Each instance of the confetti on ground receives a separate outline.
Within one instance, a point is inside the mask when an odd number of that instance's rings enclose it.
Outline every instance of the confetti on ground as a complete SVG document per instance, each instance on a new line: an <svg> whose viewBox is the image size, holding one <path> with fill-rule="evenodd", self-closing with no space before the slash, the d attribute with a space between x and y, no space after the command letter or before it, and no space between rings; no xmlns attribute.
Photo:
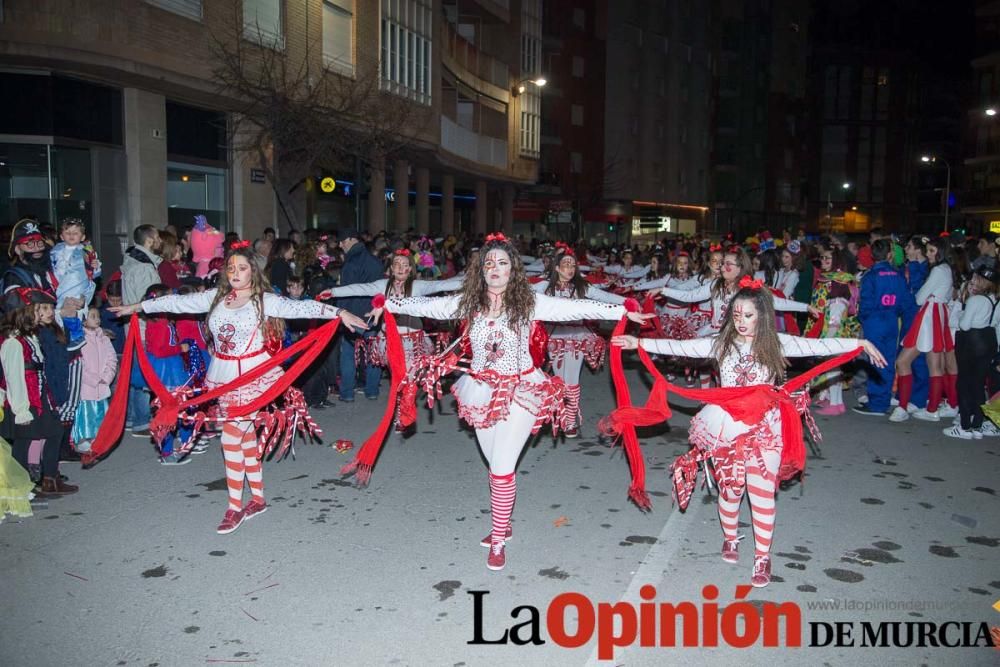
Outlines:
<svg viewBox="0 0 1000 667"><path fill-rule="evenodd" d="M554 527L558 528L566 525L570 522L566 516L559 516L553 523Z"/></svg>

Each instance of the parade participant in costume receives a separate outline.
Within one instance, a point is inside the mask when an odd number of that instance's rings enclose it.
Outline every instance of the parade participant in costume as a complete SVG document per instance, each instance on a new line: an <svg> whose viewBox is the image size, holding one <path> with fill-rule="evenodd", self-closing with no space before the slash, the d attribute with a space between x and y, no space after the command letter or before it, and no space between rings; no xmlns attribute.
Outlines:
<svg viewBox="0 0 1000 667"><path fill-rule="evenodd" d="M247 241L233 243L225 259L225 270L220 273L218 288L188 295L170 295L111 310L120 316L139 312L184 314L207 313L208 326L212 334L215 350L206 378L206 388L211 389L226 385L269 361L279 349L282 336L280 318L341 319L345 326L362 329L367 327L362 320L338 308L313 301L295 301L273 294L254 257L254 253ZM222 535L236 530L244 520L266 511L254 415L248 415L246 419L227 421L223 426L222 441L229 495L229 506L217 530ZM248 384L244 384L218 399L223 415L252 402L282 377L282 370L276 366ZM249 484L253 499L244 507L242 501L245 479Z"/></svg>
<svg viewBox="0 0 1000 667"><path fill-rule="evenodd" d="M820 268L816 275L811 304L819 312L818 316L808 318L805 336L812 338L857 338L862 330L856 316L859 292L853 274L846 271L846 261L842 250L824 247L820 255ZM816 413L830 416L843 414L846 410L843 401L843 376L839 368L818 379L817 384L823 387L822 395L824 404L817 408Z"/></svg>
<svg viewBox="0 0 1000 667"><path fill-rule="evenodd" d="M636 266L634 263L634 256L631 250L626 249L621 252L621 263L606 267L605 272L615 277L618 284L624 285L634 281L646 279L650 269L650 266Z"/></svg>
<svg viewBox="0 0 1000 667"><path fill-rule="evenodd" d="M3 342L0 346L0 361L3 369L4 417L0 427L0 434L12 443L13 456L23 468L28 469L28 451L32 441L42 440L41 468L42 480L35 493L55 496L76 493L79 487L64 482L59 473L58 464L64 430L45 376L42 347L37 334L40 327L54 322L55 298L50 293L34 288L17 288L16 293L21 302L21 307L7 313L3 326Z"/></svg>
<svg viewBox="0 0 1000 667"><path fill-rule="evenodd" d="M465 333L458 344L468 349L472 359L468 367L459 366L453 354L429 361L426 369L431 375L431 400L436 395L433 386L442 374L460 369L466 373L451 388L457 402L459 416L475 428L480 449L488 464L493 531L480 543L489 548L487 567L497 571L505 566L505 542L511 538L510 519L516 495L515 468L528 437L550 421L555 432L565 424L564 386L561 379L550 377L540 370L531 352L533 321L570 322L585 319L618 320L626 314L626 307L582 299L564 299L533 293L516 249L502 233L488 235L480 253L481 261L470 264L461 293L451 297L390 299L383 301L388 313L466 322ZM356 471L365 482L382 441L376 440L370 449L367 443L344 472ZM629 312L629 319L640 323L653 316ZM399 412L409 409L411 422L415 411L406 404L406 392ZM379 317L383 310L377 306L371 314Z"/></svg>
<svg viewBox="0 0 1000 667"><path fill-rule="evenodd" d="M968 296L961 314L955 341L955 348L958 365L958 386L960 422L942 431L946 436L961 439L979 439L983 437L984 414L982 408L985 398L984 387L998 349L997 327L1000 323L1000 309L996 308L1000 300L1000 271L982 264L976 271L969 284Z"/></svg>
<svg viewBox="0 0 1000 667"><path fill-rule="evenodd" d="M0 437L0 524L8 514L14 517L24 518L32 516L31 501L35 495L33 491L35 485L28 473L13 457L11 446Z"/></svg>
<svg viewBox="0 0 1000 667"><path fill-rule="evenodd" d="M199 215L195 217L195 224L190 237L192 258L196 265L196 277L203 278L208 277L210 270L210 265L213 259L222 257L224 253L223 247L225 238L223 234L208 224L206 216Z"/></svg>
<svg viewBox="0 0 1000 667"><path fill-rule="evenodd" d="M887 362L886 366L868 372L866 392L868 399L867 404L855 406L853 410L860 414L884 417L889 410L895 369L895 362L900 334L900 322L911 321L916 311L915 302L902 275L893 265L894 248L891 239L878 239L871 245L871 253L876 262L861 280L858 317L865 335L878 349Z"/></svg>
<svg viewBox="0 0 1000 667"><path fill-rule="evenodd" d="M27 218L18 221L12 230L8 254L12 261L10 265L3 274L2 285L4 295L3 310L8 311L16 310L24 305L17 290L19 288L36 288L55 294L58 282L53 271L49 250L37 222ZM70 301L75 304L78 310L82 306L82 301L74 298Z"/></svg>
<svg viewBox="0 0 1000 667"><path fill-rule="evenodd" d="M913 413L916 418L936 422L942 417L953 417L958 413L950 404L957 404L957 384L955 374L946 373L945 353L954 349L948 318L948 304L953 296L953 273L946 260L944 242L940 239L930 239L926 246L928 262L931 269L926 281L915 296L919 309L902 343L902 349L896 360L897 383L899 390L899 404L890 416L890 421L898 422L907 420L910 416L907 408L913 387L912 362L921 353L926 353L927 361L930 372L930 386L927 407ZM948 396L948 405L938 408L943 396Z"/></svg>
<svg viewBox="0 0 1000 667"><path fill-rule="evenodd" d="M697 333L701 336L710 335L720 331L729 303L739 288L739 282L744 276L750 277L752 270L750 259L740 247L731 247L723 256L720 275L713 282L705 282L695 289L683 290L666 287L661 290L661 294L678 302L691 303L708 303L711 307L709 320ZM807 312L809 307L805 304L777 297L775 301L775 309L784 311ZM703 372L701 376L701 388L707 388L710 384L710 374Z"/></svg>
<svg viewBox="0 0 1000 667"><path fill-rule="evenodd" d="M792 298L799 281L799 273L795 266L796 256L800 250L800 245L797 241L793 241L787 246L782 248L780 252L780 267L774 284L770 286L781 292L780 296L784 298Z"/></svg>
<svg viewBox="0 0 1000 667"><path fill-rule="evenodd" d="M623 424L648 425L669 416L666 398L668 390L708 402L691 420L688 436L694 450L674 464L673 473L694 460L712 457L719 488L719 516L724 535L722 559L731 563L738 562L738 517L744 491L749 491L755 546L751 584L756 587L766 586L771 580L770 552L775 520L775 491L777 482L803 470L805 457L799 413L807 404L793 399L783 384L787 357L844 355L830 363L842 363L863 347L876 365L885 363L875 346L861 339L806 339L775 332L773 298L763 283L746 277L727 310L719 335L686 341L615 336L611 344L666 355L712 359L717 363L723 389L703 391L672 387L658 378L651 397L659 397L644 408L616 410L606 423L616 430ZM680 504L686 506L689 494Z"/></svg>
<svg viewBox="0 0 1000 667"><path fill-rule="evenodd" d="M560 323L549 330L548 349L553 375L562 379L565 385L567 410L565 432L567 438L578 437L582 419L580 408L580 375L584 361L595 371L602 364L606 349L606 342L601 336L582 321ZM557 297L573 299L589 299L612 304L624 304L625 297L603 291L589 284L579 272L576 258L568 246L560 246L560 252L556 255L554 269L548 279L532 286L535 292Z"/></svg>
<svg viewBox="0 0 1000 667"><path fill-rule="evenodd" d="M67 296L74 297L83 302L83 308L79 314L81 320L85 317L86 309L92 301L96 287L95 280L101 276L101 264L92 246L86 242L86 234L83 221L78 218L67 218L60 224L60 234L62 241L54 246L50 252L53 272L58 284L56 295L57 300L56 309L60 311Z"/></svg>
<svg viewBox="0 0 1000 667"><path fill-rule="evenodd" d="M911 294L915 297L926 281L930 271L930 264L927 259L929 237L921 235L913 235L899 251L903 254L902 271L909 287ZM922 407L926 408L929 390L929 371L926 355L918 354L911 364L911 377L912 385L909 402L906 406L907 411L912 414ZM912 325L912 320L903 322L903 332L907 332Z"/></svg>
<svg viewBox="0 0 1000 667"><path fill-rule="evenodd" d="M359 283L332 288L319 294L316 299L323 301L334 298L373 296L379 294L395 298L403 298L413 296L425 296L458 290L462 287L464 275L444 280L416 280L412 252L406 248L394 251L390 267L391 279L382 279L366 283ZM433 342L424 331L423 323L418 318L400 317L398 321L398 329L402 339L408 369L419 355L431 353L434 348ZM386 348L385 334L358 340L359 354L364 354L366 362L378 366L387 366L385 354Z"/></svg>

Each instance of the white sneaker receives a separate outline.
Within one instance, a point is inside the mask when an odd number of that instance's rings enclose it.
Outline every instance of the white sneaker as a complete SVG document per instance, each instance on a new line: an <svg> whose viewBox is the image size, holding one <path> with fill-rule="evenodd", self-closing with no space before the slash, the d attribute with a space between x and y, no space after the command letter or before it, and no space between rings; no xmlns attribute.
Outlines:
<svg viewBox="0 0 1000 667"><path fill-rule="evenodd" d="M897 405L898 406L894 407L889 417L889 421L894 422L902 422L906 421L911 417L908 411Z"/></svg>
<svg viewBox="0 0 1000 667"><path fill-rule="evenodd" d="M942 430L943 434L948 437L966 440L972 440L974 437L973 432L967 431L958 426L953 426Z"/></svg>
<svg viewBox="0 0 1000 667"><path fill-rule="evenodd" d="M942 403L938 408L937 413L941 418L950 418L958 416L958 412L957 408L952 407L946 403Z"/></svg>
<svg viewBox="0 0 1000 667"><path fill-rule="evenodd" d="M924 407L912 413L912 416L917 419L930 422L940 422L939 411L932 412L928 412Z"/></svg>
<svg viewBox="0 0 1000 667"><path fill-rule="evenodd" d="M857 397L857 401L856 401L859 406L865 406L869 403L868 402L869 399L867 395L861 395Z"/></svg>
<svg viewBox="0 0 1000 667"><path fill-rule="evenodd" d="M907 407L906 408L907 412L912 415L920 409L912 403L908 403Z"/></svg>
<svg viewBox="0 0 1000 667"><path fill-rule="evenodd" d="M890 401L890 405L891 407L895 407L899 405L899 402L897 398L893 397L891 397Z"/></svg>
<svg viewBox="0 0 1000 667"><path fill-rule="evenodd" d="M983 439L983 435L981 431L977 429L972 429L971 431L973 439L976 440L981 440Z"/></svg>
<svg viewBox="0 0 1000 667"><path fill-rule="evenodd" d="M1000 429L992 421L984 420L982 425L980 429L981 434L985 437L995 437L1000 436Z"/></svg>

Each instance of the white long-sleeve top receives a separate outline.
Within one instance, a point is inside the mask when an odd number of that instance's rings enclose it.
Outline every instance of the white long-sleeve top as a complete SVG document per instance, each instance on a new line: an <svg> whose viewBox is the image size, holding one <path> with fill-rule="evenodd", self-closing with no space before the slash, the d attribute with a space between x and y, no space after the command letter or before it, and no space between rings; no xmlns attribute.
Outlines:
<svg viewBox="0 0 1000 667"><path fill-rule="evenodd" d="M996 307L996 302L984 295L977 294L969 297L962 311L958 324L958 328L963 331L986 328L991 326L996 327L1000 326L1000 307Z"/></svg>
<svg viewBox="0 0 1000 667"><path fill-rule="evenodd" d="M607 292L590 284L584 298L590 299L604 303L615 304L624 304L626 297L616 294ZM581 327L585 326L583 320L572 322L566 322L552 330L551 334L555 336L578 333ZM553 295L560 298L572 298L572 289L568 287L562 289L557 285ZM534 292L544 295L549 285L549 280L544 280L531 286Z"/></svg>
<svg viewBox="0 0 1000 667"><path fill-rule="evenodd" d="M529 346L530 326L520 326L515 330L509 323L508 317L505 313L495 319L480 315L473 318L468 334L472 345L472 370L477 373L489 370L505 375L521 374L534 368ZM531 320L550 322L571 322L588 319L601 320L619 320L626 312L623 305L604 303L589 299L569 299L536 294L534 307L530 316ZM385 306L393 313L444 320L456 319L460 295L445 297L412 297L403 299L389 298Z"/></svg>
<svg viewBox="0 0 1000 667"><path fill-rule="evenodd" d="M650 266L634 266L627 269L622 265L613 265L605 267L605 272L610 275L614 275L618 276L622 279L632 280L645 278L648 274L650 270Z"/></svg>
<svg viewBox="0 0 1000 667"><path fill-rule="evenodd" d="M207 323L212 335L215 352L206 375L206 381L211 384L223 384L230 381L267 360L270 355L264 354L265 336L259 325L259 318L253 300L238 308L229 308L222 302L208 315ZM263 299L264 316L285 319L332 319L338 316L341 309L312 300L297 301L266 292ZM170 295L142 302L142 310L147 313L162 313L189 314L208 313L218 290L213 290L185 295ZM219 359L218 354L241 357L241 359Z"/></svg>
<svg viewBox="0 0 1000 667"><path fill-rule="evenodd" d="M359 283L331 288L332 298L368 296L374 296L378 294L386 294L389 279L382 279L367 283ZM442 280L414 280L412 286L412 296L428 296L444 292L454 291L460 289L464 281L464 275ZM402 286L393 285L393 292L395 296L403 296L399 290Z"/></svg>
<svg viewBox="0 0 1000 667"><path fill-rule="evenodd" d="M665 287L669 287L675 289L683 289L687 290L696 288L701 284L696 276L690 276L686 278L679 278L672 275L668 275L661 278L653 279L642 281L632 286L632 289L639 291L658 289Z"/></svg>
<svg viewBox="0 0 1000 667"><path fill-rule="evenodd" d="M736 292L730 294L724 289L713 295L712 282L705 282L694 289L688 290L673 289L668 287L662 289L662 294L673 300L686 303L692 303L711 302L711 326L716 329L721 328L728 306ZM785 299L778 297L774 297L774 306L776 311L808 312L808 304Z"/></svg>
<svg viewBox="0 0 1000 667"><path fill-rule="evenodd" d="M766 368L755 361L751 352L752 341L748 340L735 346L738 353L731 353L719 360L720 381L721 387L733 387L772 383L774 379L770 377ZM777 333L785 357L831 356L845 353L857 349L861 344L861 340L850 338L835 338L813 339ZM690 340L640 339L639 343L646 351L662 355L695 358L709 358L713 356L712 350L716 340L715 335Z"/></svg>
<svg viewBox="0 0 1000 667"><path fill-rule="evenodd" d="M799 281L799 271L796 269L786 269L779 269L772 287L779 290L787 297L791 297Z"/></svg>
<svg viewBox="0 0 1000 667"><path fill-rule="evenodd" d="M916 302L918 306L922 306L929 300L941 304L946 304L952 299L953 291L953 277L951 269L947 264L938 264L931 268L929 275L923 285L916 294Z"/></svg>
<svg viewBox="0 0 1000 667"><path fill-rule="evenodd" d="M11 408L16 424L25 424L31 422L30 401L25 376L24 350L21 343L17 337L11 336L4 340L0 348L0 359L6 383L6 398ZM33 356L41 363L44 359L40 344L36 336L30 336L26 338ZM45 387L41 387L41 391L45 392Z"/></svg>

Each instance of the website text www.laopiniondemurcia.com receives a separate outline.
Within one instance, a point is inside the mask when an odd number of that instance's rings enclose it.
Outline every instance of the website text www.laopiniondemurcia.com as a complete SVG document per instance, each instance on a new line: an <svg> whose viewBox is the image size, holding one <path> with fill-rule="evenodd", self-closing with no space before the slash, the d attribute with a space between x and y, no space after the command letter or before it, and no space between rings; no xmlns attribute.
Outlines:
<svg viewBox="0 0 1000 667"><path fill-rule="evenodd" d="M546 608L544 627L550 640L562 648L581 648L596 636L598 660L612 660L615 649L633 646L672 648L727 646L744 649L756 645L771 648L802 648L804 633L808 636L807 647L870 647L874 648L939 647L995 647L1000 640L1000 629L992 628L985 622L951 621L942 623L907 621L864 622L846 621L827 622L815 621L803 622L800 606L795 602L761 603L744 600L753 588L747 585L736 586L734 601L721 606L716 602L720 591L712 584L702 588L703 602L655 602L656 588L646 584L639 591L641 602L594 603L582 593L570 592L555 595ZM517 622L501 630L494 625L488 631L484 609L486 590L469 590L473 600L473 637L467 645L544 645L540 609L531 605L520 605L511 610L510 617ZM567 615L575 618L575 628L568 628ZM682 630L678 635L678 619Z"/></svg>

